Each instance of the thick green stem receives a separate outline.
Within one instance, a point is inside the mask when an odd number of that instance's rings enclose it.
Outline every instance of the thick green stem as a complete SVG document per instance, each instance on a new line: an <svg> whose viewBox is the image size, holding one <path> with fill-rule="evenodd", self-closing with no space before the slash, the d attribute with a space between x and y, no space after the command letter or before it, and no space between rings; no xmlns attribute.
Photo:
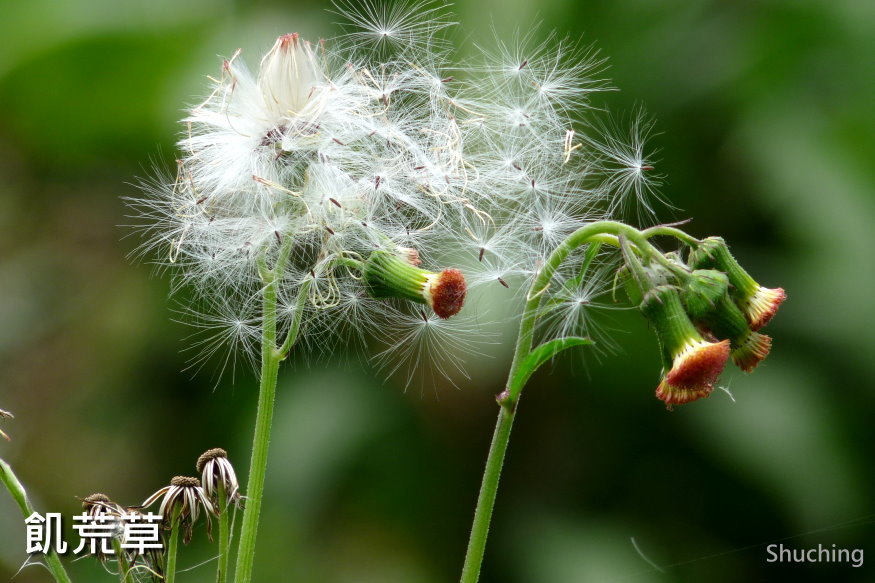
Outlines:
<svg viewBox="0 0 875 583"><path fill-rule="evenodd" d="M4 460L0 459L0 479L11 495L19 507L24 518L26 518L33 514L34 510L27 496L24 488L10 466ZM56 552L53 550L45 555L46 564L50 572L57 583L72 583L62 564Z"/></svg>
<svg viewBox="0 0 875 583"><path fill-rule="evenodd" d="M262 271L265 285L263 292L262 349L262 363L258 403L248 484L246 494L246 505L243 517L237 559L235 579L236 583L249 583L251 580L257 532L264 487L278 370L282 355L276 345L277 277L275 271Z"/></svg>
<svg viewBox="0 0 875 583"><path fill-rule="evenodd" d="M224 484L220 482L218 487L217 508L219 515L219 552L217 570L217 583L225 583L227 576L230 547L229 506Z"/></svg>
<svg viewBox="0 0 875 583"><path fill-rule="evenodd" d="M576 249L589 243L603 243L618 245L620 236L628 240L642 252L659 260L666 260L648 241L641 231L623 223L612 221L599 221L584 226L567 237L549 256L535 278L530 288L520 325L514 356L505 391L497 398L501 407L489 452L479 495L461 579L461 583L474 583L478 581L500 476L520 395L531 373L521 369L524 359L532 352L536 324L540 314L540 305L552 278L563 261ZM665 229L651 231L650 235L663 234L676 234Z"/></svg>

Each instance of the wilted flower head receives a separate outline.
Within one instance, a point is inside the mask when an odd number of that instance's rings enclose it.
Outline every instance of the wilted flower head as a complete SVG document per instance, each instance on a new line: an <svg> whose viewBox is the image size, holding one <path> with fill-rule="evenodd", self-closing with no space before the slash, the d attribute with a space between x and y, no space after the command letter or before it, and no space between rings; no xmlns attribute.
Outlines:
<svg viewBox="0 0 875 583"><path fill-rule="evenodd" d="M303 341L324 350L323 331L353 328L358 334L377 328L385 339L425 303L441 318L465 319L464 311L458 316L468 290L482 287L509 299L522 287L518 280L536 273L539 261L573 230L620 207L613 200L629 192L642 200L653 186L640 137L650 131L647 122L635 121L632 150L621 150L619 138L596 135L600 126L592 124L586 135L575 128L593 92L608 88L599 74L603 61L591 51L576 51L569 43L553 39L542 45L523 44L485 53L484 65L464 67L448 65L441 32L448 24L437 4L413 1L382 10L369 4L359 13L342 3L353 30L340 39L310 42L296 32L279 37L254 74L244 64L239 50L225 61L206 99L187 113L176 179L146 184L147 198L134 201L147 239L140 251L156 251L160 264L173 269L178 285L191 284L200 296L199 306L221 306L224 320L235 323L227 338L245 348L260 324L256 305L264 266L278 268L281 330L300 320ZM409 293L412 282L377 281L366 275L376 260L403 258L427 280L416 293Z"/></svg>
<svg viewBox="0 0 875 583"><path fill-rule="evenodd" d="M160 499L161 501L158 513L162 516L165 528L169 530L178 524L183 530L183 542L187 544L191 541L193 525L197 520L202 510L207 524L207 533L211 538L211 522L210 515L215 513L214 508L206 495L197 478L181 476L176 476L171 480L169 485L162 487L143 502L142 507L149 507Z"/></svg>
<svg viewBox="0 0 875 583"><path fill-rule="evenodd" d="M124 535L124 524L122 518L126 511L123 507L113 501L106 495L102 493L94 493L81 499L83 511L88 517L103 525L107 525L111 533L111 539L106 542L114 541L122 542ZM113 558L113 553L103 544L92 546L93 555L102 562Z"/></svg>
<svg viewBox="0 0 875 583"><path fill-rule="evenodd" d="M111 514L119 516L125 512L124 508L114 502L106 495L102 493L94 493L82 499L82 503L83 511L90 516L95 516L98 514Z"/></svg>
<svg viewBox="0 0 875 583"><path fill-rule="evenodd" d="M226 500L225 505L236 504L241 505L241 497L236 473L227 456L227 452L221 448L213 448L200 455L196 463L196 468L201 477L204 492L211 501L217 513L223 511L219 502L219 490L222 489Z"/></svg>

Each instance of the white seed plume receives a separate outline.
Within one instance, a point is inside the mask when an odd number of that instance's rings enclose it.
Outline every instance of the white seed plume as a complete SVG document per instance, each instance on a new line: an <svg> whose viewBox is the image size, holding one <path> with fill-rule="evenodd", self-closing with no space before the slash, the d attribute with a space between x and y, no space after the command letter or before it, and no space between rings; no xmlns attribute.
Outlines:
<svg viewBox="0 0 875 583"><path fill-rule="evenodd" d="M258 348L260 264L273 265L282 254L290 256L279 275L279 333L301 317L301 344L320 350L355 339L364 343L375 329L388 345L420 366L427 353L453 352L450 368L460 368L453 329L470 330L473 318L464 311L450 320L438 322L420 306L404 301L369 298L362 274L354 267L377 249L402 255L412 248L430 271L454 264L462 267L470 287L496 294L499 302L518 298L546 255L575 228L621 209L627 191L649 212L652 187L642 142L627 146L617 138L592 134L605 126L588 121L585 133L576 120L596 113L587 109L592 92L609 88L600 74L604 62L593 50L576 51L569 42L552 39L534 46L529 39L484 53L481 66L447 66L447 44L440 34L450 23L441 7L430 2L366 3L358 12L339 2L352 30L339 39L310 43L296 33L280 36L254 74L246 68L239 50L224 61L207 97L185 116L176 178L145 183L145 197L131 201L145 239L138 253L153 256L176 276L174 289L189 285L196 291L194 313L206 308L199 325L207 332L199 347L209 356L223 341L251 353ZM569 316L550 315L563 334L580 319L580 302ZM392 371L399 367L381 351L376 358ZM603 289L596 281L587 290ZM641 135L650 127L639 123Z"/></svg>

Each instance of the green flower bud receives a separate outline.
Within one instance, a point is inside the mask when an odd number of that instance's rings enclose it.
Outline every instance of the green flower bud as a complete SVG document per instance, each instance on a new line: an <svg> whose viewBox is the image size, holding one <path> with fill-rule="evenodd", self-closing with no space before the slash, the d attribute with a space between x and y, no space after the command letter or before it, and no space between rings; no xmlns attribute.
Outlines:
<svg viewBox="0 0 875 583"><path fill-rule="evenodd" d="M776 313L780 305L786 298L786 292L781 288L772 289L761 286L745 271L731 254L724 240L719 237L708 237L700 246L690 251L689 264L693 269L707 268L720 270L726 274L730 285L730 295L744 314L752 330L758 330L767 324Z"/></svg>
<svg viewBox="0 0 875 583"><path fill-rule="evenodd" d="M414 262L418 262L418 256L411 253L410 249L402 249L405 259L394 253L382 249L372 252L365 263L364 275L371 296L377 298L401 298L424 304L428 304L439 317L447 318L459 312L464 304L467 288L464 276L458 269L447 268L437 274L417 267Z"/></svg>
<svg viewBox="0 0 875 583"><path fill-rule="evenodd" d="M744 315L728 295L728 278L726 274L713 270L694 270L683 292L683 299L686 310L695 323L717 338L730 340L731 354L734 363L745 372L751 372L769 353L771 346L771 337L752 331Z"/></svg>
<svg viewBox="0 0 875 583"><path fill-rule="evenodd" d="M730 350L729 341L709 342L702 337L688 317L676 288L668 286L658 286L648 292L641 303L641 310L655 331L661 347L666 372L656 391L657 398L663 400L670 409L673 405L686 403L709 396L728 359Z"/></svg>
<svg viewBox="0 0 875 583"><path fill-rule="evenodd" d="M714 270L697 270L692 272L683 292L683 300L688 314L694 319L700 318L714 310L716 305L725 297L728 291L728 278L724 273Z"/></svg>
<svg viewBox="0 0 875 583"><path fill-rule="evenodd" d="M668 285L673 281L671 272L663 266L657 263L653 263L645 266L641 266L639 271L640 277L636 278L634 273L627 264L618 270L618 276L622 282L627 295L631 304L635 306L640 306L646 293L654 287ZM643 278L643 282L638 280Z"/></svg>
<svg viewBox="0 0 875 583"><path fill-rule="evenodd" d="M693 316L694 321L714 336L720 339L729 339L733 362L745 372L751 372L769 354L771 347L771 338L766 335L753 331L748 324L744 315L727 294L716 302L712 310Z"/></svg>

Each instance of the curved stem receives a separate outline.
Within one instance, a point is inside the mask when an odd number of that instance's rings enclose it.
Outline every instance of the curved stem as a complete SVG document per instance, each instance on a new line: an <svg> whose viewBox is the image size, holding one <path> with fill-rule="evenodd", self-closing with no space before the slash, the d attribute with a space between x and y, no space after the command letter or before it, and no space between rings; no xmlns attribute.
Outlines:
<svg viewBox="0 0 875 583"><path fill-rule="evenodd" d="M550 254L531 285L522 319L515 353L508 380L508 404L512 406L518 398L524 384L518 374L518 370L523 358L531 351L534 335L534 329L538 318L541 299L548 288L553 275L568 255L581 246L591 242L618 244L618 236L623 235L643 251L658 258L666 259L642 235L640 231L626 224L614 221L597 221L582 227L570 235ZM614 235L613 239L605 235Z"/></svg>
<svg viewBox="0 0 875 583"><path fill-rule="evenodd" d="M281 355L276 345L277 279L275 271L263 271L262 275L265 280L265 286L263 291L262 352L262 361L258 403L247 491L247 501L242 522L235 577L236 583L247 583L251 581L257 531L263 494L278 371Z"/></svg>
<svg viewBox="0 0 875 583"><path fill-rule="evenodd" d="M652 237L661 235L674 237L688 245L697 246L702 243L700 240L677 228L665 225L658 225L641 231L642 236L648 239Z"/></svg>
<svg viewBox="0 0 875 583"><path fill-rule="evenodd" d="M621 237L632 243L643 253L666 260L640 231L623 223L612 221L597 221L584 226L567 237L549 256L531 284L521 321L513 359L505 391L498 396L500 411L489 452L479 495L461 579L461 583L474 583L478 581L500 476L520 395L530 375L521 369L522 363L532 351L536 324L540 314L541 301L554 275L561 264L574 250L588 243L604 243L619 246Z"/></svg>

